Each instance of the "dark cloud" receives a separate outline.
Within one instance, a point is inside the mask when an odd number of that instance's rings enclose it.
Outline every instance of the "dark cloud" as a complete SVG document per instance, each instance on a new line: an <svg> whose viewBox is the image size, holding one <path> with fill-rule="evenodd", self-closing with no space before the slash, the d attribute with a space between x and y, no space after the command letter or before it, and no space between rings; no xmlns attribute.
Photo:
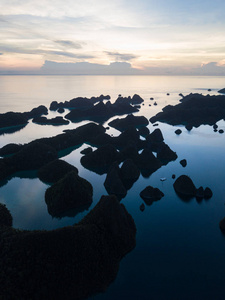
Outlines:
<svg viewBox="0 0 225 300"><path fill-rule="evenodd" d="M125 62L130 61L133 59L137 58L139 56L132 54L115 52L105 51L106 54L111 57L116 61L121 61Z"/></svg>
<svg viewBox="0 0 225 300"><path fill-rule="evenodd" d="M0 55L3 55L3 53L0 53Z"/></svg>
<svg viewBox="0 0 225 300"><path fill-rule="evenodd" d="M67 47L78 49L81 49L82 47L81 43L75 42L68 40L55 40L54 42L62 46Z"/></svg>

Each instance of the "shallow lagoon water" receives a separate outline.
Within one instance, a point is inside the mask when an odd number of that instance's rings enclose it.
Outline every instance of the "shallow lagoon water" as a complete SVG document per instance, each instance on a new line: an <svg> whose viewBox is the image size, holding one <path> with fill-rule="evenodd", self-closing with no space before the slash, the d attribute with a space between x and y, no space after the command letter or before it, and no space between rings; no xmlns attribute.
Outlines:
<svg viewBox="0 0 225 300"><path fill-rule="evenodd" d="M219 300L224 298L225 286L225 238L219 228L219 222L225 215L225 173L224 169L225 161L225 135L214 132L212 127L205 125L188 131L182 126L174 127L166 124L158 123L166 142L178 155L178 159L162 167L148 178L140 177L127 194L122 202L133 217L137 227L137 243L136 248L122 259L119 272L116 279L103 294L94 296L89 299L166 299L214 299ZM219 77L111 76L0 76L0 112L13 111L27 111L41 104L48 106L53 100L64 101L79 96L87 97L108 94L115 100L118 94L126 96L136 93L144 98L145 104L137 115L144 115L148 118L154 115L166 105L171 104L177 104L180 98L179 93L187 94L197 92L205 94L216 94L219 89L225 87L225 77ZM15 228L32 229L51 229L71 225L80 220L97 203L101 196L106 193L103 183L106 175L99 175L85 169L80 164L80 151L89 145L82 145L81 147L61 157L79 169L79 175L90 181L94 188L93 203L88 211L81 212L75 217L67 217L59 219L53 218L48 214L44 198L45 191L48 186L37 179L34 172L26 172L12 179L0 188L0 202L6 204L13 216L13 224ZM6 134L0 135L0 147L12 142L19 143L25 143L37 138L45 136L53 136L65 129L72 129L85 123L71 123L66 126L43 126L34 124L30 122L25 128L12 134ZM176 194L173 188L172 174L179 176L183 174L190 176L196 186L211 187L214 196L210 199L199 202L194 198L189 201L183 201ZM160 201L155 202L150 206L146 206L143 213L139 208L143 202L138 193L148 185L159 188L165 195ZM187 161L187 165L184 169L179 162L184 157ZM120 134L116 129L111 129L107 132L114 135ZM182 129L182 134L177 136L174 132L178 127ZM225 129L225 123L222 119L218 124L220 128ZM156 128L149 124L149 128L151 132ZM166 177L167 181L161 182L160 177ZM154 101L150 101L150 97L154 97ZM152 104L157 101L157 107ZM103 126L107 126L109 119ZM56 115L51 111L51 116ZM208 92L209 87L212 91Z"/></svg>

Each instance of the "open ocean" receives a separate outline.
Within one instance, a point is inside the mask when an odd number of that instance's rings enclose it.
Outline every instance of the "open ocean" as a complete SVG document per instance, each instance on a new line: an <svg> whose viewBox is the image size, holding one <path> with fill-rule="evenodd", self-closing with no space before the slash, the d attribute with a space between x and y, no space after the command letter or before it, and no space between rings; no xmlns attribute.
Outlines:
<svg viewBox="0 0 225 300"><path fill-rule="evenodd" d="M121 201L134 219L137 228L136 247L121 260L120 267L116 280L110 285L104 294L97 295L90 298L96 300L128 299L153 300L220 300L224 299L225 289L225 236L220 232L219 221L225 217L225 134L214 132L211 126L203 125L188 132L183 126L175 126L159 123L158 127L162 131L165 141L178 156L177 160L169 163L159 169L148 178L140 177ZM28 111L42 104L48 107L52 101L63 102L79 96L85 97L98 96L102 94L111 96L111 101L115 102L119 93L123 96L132 96L137 93L145 100L144 104L136 115L143 115L149 119L168 104L174 105L179 103L179 93L186 95L190 93L197 93L217 95L219 89L225 88L225 77L204 76L200 77L190 76L0 76L0 113L4 113L9 111L22 112ZM0 191L0 202L6 204L13 217L13 227L24 229L52 229L74 224L83 218L96 204L102 195L108 194L103 185L106 175L99 175L84 168L80 163L81 156L80 151L88 146L84 144L79 148L61 158L79 168L79 175L89 181L94 187L93 203L88 211L80 212L76 217L52 218L48 213L44 197L45 191L48 186L35 177L32 172L26 172L19 177L15 177L5 184L1 184ZM50 137L60 133L65 129L73 129L88 122L88 121L61 126L39 125L30 122L26 127L17 132L0 134L0 147L10 143L26 143L41 137ZM188 201L182 201L176 194L173 188L172 174L176 174L176 178L183 174L190 176L196 186L210 187L213 193L212 199L197 202L195 198ZM165 195L160 201L155 202L150 206L146 206L142 213L139 208L143 201L138 194L148 185L159 188ZM221 120L217 124L219 128L225 130L225 121ZM187 160L187 165L184 169L179 162L182 158ZM107 132L118 136L120 132L112 128ZM178 128L182 129L182 134L178 136L173 132ZM102 125L106 127L111 120L119 116L115 116ZM153 103L149 97L153 97L157 105L148 105ZM56 116L58 112L50 112L49 117ZM148 127L151 132L156 128L149 124ZM166 177L165 181L160 181L160 177Z"/></svg>

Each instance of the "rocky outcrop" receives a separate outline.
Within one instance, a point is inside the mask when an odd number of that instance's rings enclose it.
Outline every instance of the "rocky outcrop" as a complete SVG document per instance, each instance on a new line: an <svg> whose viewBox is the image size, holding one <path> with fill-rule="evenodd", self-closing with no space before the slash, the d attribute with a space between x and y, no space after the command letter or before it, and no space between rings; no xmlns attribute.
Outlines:
<svg viewBox="0 0 225 300"><path fill-rule="evenodd" d="M47 118L42 116L38 116L38 117L33 118L32 122L40 125L55 125L53 126L65 125L69 124L69 121L64 119L64 118L60 116L54 117L56 118L47 119Z"/></svg>
<svg viewBox="0 0 225 300"><path fill-rule="evenodd" d="M0 229L0 243L1 241L0 254L1 258L0 263L0 281L1 285L0 294L0 298L5 300L16 299L32 300L35 299L50 299L81 300L97 293L105 291L108 286L115 278L118 272L120 259L135 247L136 239L136 228L133 220L123 205L119 203L115 196L103 196L99 202L94 208L81 222L76 225L50 231L26 231L16 230L9 227L6 229Z"/></svg>
<svg viewBox="0 0 225 300"><path fill-rule="evenodd" d="M192 93L180 99L181 103L174 106L169 105L164 108L162 112L159 113L155 116L150 119L150 122L155 123L153 122L159 121L167 123L173 125L184 125L189 130L193 127L197 127L203 124L207 124L212 126L218 121L225 118L225 96L220 95L216 96L215 95L209 96L211 95L204 96L200 94L192 94Z"/></svg>
<svg viewBox="0 0 225 300"><path fill-rule="evenodd" d="M119 153L114 146L110 145L106 145L99 148L91 153L81 157L81 164L86 168L95 172L99 174L103 174L108 172L109 169L113 162L118 161L120 161L120 157L121 157Z"/></svg>
<svg viewBox="0 0 225 300"><path fill-rule="evenodd" d="M121 179L120 169L118 165L118 163L114 162L111 166L107 174L104 184L105 188L109 195L116 195L119 200L125 197L127 193L127 191L123 184L122 180Z"/></svg>
<svg viewBox="0 0 225 300"><path fill-rule="evenodd" d="M120 118L115 119L109 123L109 126L113 127L121 131L125 130L132 126L133 127L139 127L143 126L144 127L148 125L149 123L149 121L143 116L135 116L132 114L131 114L127 116L127 117L119 119Z"/></svg>
<svg viewBox="0 0 225 300"><path fill-rule="evenodd" d="M140 192L140 195L141 197L147 205L151 205L154 201L157 201L161 199L164 195L165 194L158 189L159 188L154 188L151 186L147 186L145 189Z"/></svg>
<svg viewBox="0 0 225 300"><path fill-rule="evenodd" d="M4 204L0 203L0 228L5 226L10 227L12 226L13 220L11 214L7 208Z"/></svg>
<svg viewBox="0 0 225 300"><path fill-rule="evenodd" d="M140 170L143 177L148 177L162 166L162 164L160 160L154 156L150 149L146 148L145 148L138 157L137 161L135 161L136 164Z"/></svg>
<svg viewBox="0 0 225 300"><path fill-rule="evenodd" d="M132 159L126 159L123 163L120 170L120 174L122 181L124 185L127 190L131 188L134 183L135 182L137 181L140 175L140 171L136 164L134 163Z"/></svg>
<svg viewBox="0 0 225 300"><path fill-rule="evenodd" d="M219 226L222 232L225 234L225 217L219 222Z"/></svg>
<svg viewBox="0 0 225 300"><path fill-rule="evenodd" d="M78 176L77 171L73 171L68 173L63 177L46 190L45 195L45 201L47 205L49 214L55 217L59 217L63 215L73 209L79 209L83 210L90 206L92 202L93 188L91 184L86 180Z"/></svg>
<svg viewBox="0 0 225 300"><path fill-rule="evenodd" d="M196 187L190 177L189 177L185 175L181 175L181 176L177 178L173 185L175 191L181 199L188 200L192 198L192 197L196 197L197 200L204 199L202 198L207 199L211 198L213 194L210 188L206 187L204 190L203 187L196 188Z"/></svg>
<svg viewBox="0 0 225 300"><path fill-rule="evenodd" d="M224 94L225 94L225 88L221 89L217 92Z"/></svg>
<svg viewBox="0 0 225 300"><path fill-rule="evenodd" d="M171 150L169 146L163 142L162 143L158 145L157 150L157 158L161 161L163 165L166 165L168 162L173 161L177 159L177 153L172 150Z"/></svg>
<svg viewBox="0 0 225 300"><path fill-rule="evenodd" d="M58 180L62 178L68 173L72 171L76 172L78 175L78 169L65 161L63 160L57 159L45 165L38 170L38 178L44 182L50 183L54 183L58 181Z"/></svg>
<svg viewBox="0 0 225 300"><path fill-rule="evenodd" d="M9 144L8 144L4 146L1 148L0 149L0 156L5 156L13 154L21 150L23 146L20 144L11 143Z"/></svg>

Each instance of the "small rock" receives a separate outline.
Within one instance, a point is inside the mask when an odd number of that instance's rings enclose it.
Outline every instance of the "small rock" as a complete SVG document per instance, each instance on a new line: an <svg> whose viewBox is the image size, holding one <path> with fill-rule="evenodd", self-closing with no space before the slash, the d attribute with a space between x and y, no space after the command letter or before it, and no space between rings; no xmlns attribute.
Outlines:
<svg viewBox="0 0 225 300"><path fill-rule="evenodd" d="M180 164L184 167L186 167L187 163L186 159L184 159L180 161Z"/></svg>
<svg viewBox="0 0 225 300"><path fill-rule="evenodd" d="M172 176L172 179L175 179L176 177L176 175L174 173Z"/></svg>
<svg viewBox="0 0 225 300"><path fill-rule="evenodd" d="M143 202L140 206L140 210L143 212L145 210L145 206Z"/></svg>
<svg viewBox="0 0 225 300"><path fill-rule="evenodd" d="M206 187L204 191L204 198L206 199L210 199L211 198L213 194L210 188Z"/></svg>
<svg viewBox="0 0 225 300"><path fill-rule="evenodd" d="M225 130L221 129L218 131L220 134L224 133L224 131Z"/></svg>
<svg viewBox="0 0 225 300"><path fill-rule="evenodd" d="M182 132L182 130L180 129L178 129L174 132L178 135L180 135Z"/></svg>

